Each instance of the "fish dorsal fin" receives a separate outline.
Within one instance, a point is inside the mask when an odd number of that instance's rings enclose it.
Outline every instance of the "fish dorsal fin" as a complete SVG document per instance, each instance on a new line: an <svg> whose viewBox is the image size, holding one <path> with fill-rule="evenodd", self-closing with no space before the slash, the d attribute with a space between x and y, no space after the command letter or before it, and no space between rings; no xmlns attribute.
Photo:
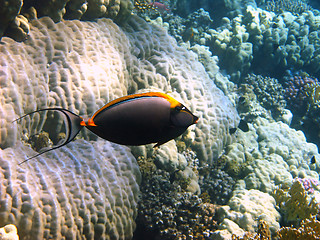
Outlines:
<svg viewBox="0 0 320 240"><path fill-rule="evenodd" d="M14 122L18 121L28 116L38 112L47 111L58 111L63 113L65 117L66 133L66 137L64 141L60 141L58 145L51 148L46 148L42 149L42 151L34 156L28 158L20 163L18 164L20 165L23 163L27 162L27 161L37 157L42 154L59 148L67 144L72 141L83 127L80 123L84 120L79 116L66 109L60 108L45 108L47 109L42 109L35 111L29 113L24 115L13 121Z"/></svg>
<svg viewBox="0 0 320 240"><path fill-rule="evenodd" d="M91 118L92 120L100 113L105 110L118 104L132 100L141 98L154 97L160 97L166 99L170 104L170 108L174 108L181 105L182 104L170 96L164 93L158 92L146 92L148 93L131 94L133 95L124 96L111 101L105 105L96 112L95 112Z"/></svg>

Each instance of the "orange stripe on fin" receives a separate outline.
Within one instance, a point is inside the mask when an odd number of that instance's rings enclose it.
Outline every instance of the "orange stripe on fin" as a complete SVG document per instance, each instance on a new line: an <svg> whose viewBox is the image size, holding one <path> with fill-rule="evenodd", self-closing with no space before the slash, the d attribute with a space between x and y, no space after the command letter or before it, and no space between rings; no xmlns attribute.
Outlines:
<svg viewBox="0 0 320 240"><path fill-rule="evenodd" d="M90 118L87 123L87 126L98 126L94 123L93 119L94 118Z"/></svg>
<svg viewBox="0 0 320 240"><path fill-rule="evenodd" d="M147 92L149 93L134 94L126 96L121 97L114 100L108 103L101 108L96 112L95 112L93 116L89 119L88 124L89 126L89 123L90 119L93 123L93 120L95 117L97 115L102 111L111 106L119 103L127 101L132 99L136 99L144 97L160 97L166 99L169 103L170 101L170 108L174 108L181 105L182 104L170 96L166 94L159 92Z"/></svg>

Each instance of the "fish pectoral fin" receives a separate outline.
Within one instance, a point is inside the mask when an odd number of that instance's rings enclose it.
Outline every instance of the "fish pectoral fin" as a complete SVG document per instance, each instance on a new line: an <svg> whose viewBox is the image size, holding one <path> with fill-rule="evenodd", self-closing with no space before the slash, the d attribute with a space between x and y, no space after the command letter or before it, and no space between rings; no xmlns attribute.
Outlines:
<svg viewBox="0 0 320 240"><path fill-rule="evenodd" d="M161 141L159 142L154 146L152 147L155 148L156 148L168 142L169 140L165 141Z"/></svg>

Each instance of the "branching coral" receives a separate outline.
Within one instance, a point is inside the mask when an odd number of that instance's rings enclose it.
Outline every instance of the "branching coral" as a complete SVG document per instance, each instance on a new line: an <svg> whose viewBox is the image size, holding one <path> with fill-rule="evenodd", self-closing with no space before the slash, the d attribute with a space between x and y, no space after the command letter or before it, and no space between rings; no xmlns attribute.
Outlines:
<svg viewBox="0 0 320 240"><path fill-rule="evenodd" d="M244 77L243 83L246 83L252 86L253 86L253 90L258 100L262 106L268 110L271 110L273 114L278 115L281 113L286 105L286 103L283 96L285 91L284 90L282 86L278 81L277 79L269 77L264 77L260 75L250 74L245 78Z"/></svg>
<svg viewBox="0 0 320 240"><path fill-rule="evenodd" d="M306 114L306 113L312 105L316 104L319 97L319 93L317 89L319 85L318 79L306 76L294 76L287 79L286 78L284 83L285 87L285 91L284 95L287 102L289 108L296 114L302 116Z"/></svg>
<svg viewBox="0 0 320 240"><path fill-rule="evenodd" d="M309 6L306 0L270 0L265 2L265 9L269 11L272 11L277 13L281 13L285 11L288 11L296 15L298 15L309 10L313 10L312 9L310 5Z"/></svg>
<svg viewBox="0 0 320 240"><path fill-rule="evenodd" d="M169 173L160 170L157 170L150 179L144 179L141 188L141 199L139 207L139 213L137 223L137 228L134 239L154 239L158 238L165 239L187 239L191 237L194 239L203 239L210 236L216 228L216 223L213 218L215 214L215 205L208 203L203 203L201 199L197 196L181 191L181 187L175 183L171 183Z"/></svg>
<svg viewBox="0 0 320 240"><path fill-rule="evenodd" d="M313 218L303 220L300 227L299 228L289 227L284 227L277 231L275 239L278 240L316 240L320 239L320 222L313 217Z"/></svg>
<svg viewBox="0 0 320 240"><path fill-rule="evenodd" d="M301 226L299 228L289 227L283 227L277 231L275 235L272 239L279 240L316 240L320 239L320 222L314 218L306 219L301 222ZM258 228L257 233L253 233L247 232L242 236L232 235L232 240L271 240L271 235L268 226L265 221L260 221Z"/></svg>
<svg viewBox="0 0 320 240"><path fill-rule="evenodd" d="M309 140L317 144L320 144L319 140L320 128L320 121L319 117L320 109L320 83L318 79L302 73L300 75L289 77L291 78L284 78L285 81L283 85L285 85L285 98L287 102L288 107L294 114L293 122L292 127L303 130Z"/></svg>
<svg viewBox="0 0 320 240"><path fill-rule="evenodd" d="M235 182L235 180L231 177L224 171L220 169L215 168L211 168L209 174L201 178L200 187L203 192L207 192L210 197L211 202L218 204L226 204L227 202L231 197L232 192Z"/></svg>
<svg viewBox="0 0 320 240"><path fill-rule="evenodd" d="M309 199L307 192L300 181L294 181L290 189L282 189L279 187L275 189L274 193L274 197L281 212L283 217L282 221L284 226L291 225L298 226L303 219L310 218L316 215L319 209L318 203L316 202L314 198Z"/></svg>

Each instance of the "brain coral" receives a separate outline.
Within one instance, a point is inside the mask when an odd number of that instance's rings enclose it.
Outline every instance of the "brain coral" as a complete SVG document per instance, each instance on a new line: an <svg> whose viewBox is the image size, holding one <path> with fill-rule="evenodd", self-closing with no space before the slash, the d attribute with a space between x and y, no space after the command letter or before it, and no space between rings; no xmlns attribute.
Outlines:
<svg viewBox="0 0 320 240"><path fill-rule="evenodd" d="M29 155L33 154L31 149L20 144L15 149L9 148L0 151L0 226L11 223L16 225L21 239L80 239L84 238L89 239L131 239L135 224L134 220L137 214L136 208L139 190L138 184L140 173L135 160L128 148L124 147L101 140L97 141L92 144L84 140L78 140L59 151L53 152L47 158L44 154L35 161L31 161L19 166L18 163Z"/></svg>
<svg viewBox="0 0 320 240"><path fill-rule="evenodd" d="M134 160L127 149L108 144L104 141L88 141L88 135L82 135L87 140L77 141L64 148L44 155L40 158L20 167L16 164L34 153L29 146L21 147L21 140L25 129L32 129L31 134L41 130L49 121L50 131L55 133L56 129L51 127L59 125L58 119L48 120L45 114L36 115L31 119L26 119L19 124L12 124L12 120L19 115L38 109L47 107L60 106L82 115L90 115L109 101L121 96L136 92L142 89L150 88L168 92L197 114L201 120L193 130L194 139L188 143L202 162L206 163L211 161L221 153L225 145L232 140L228 130L238 124L238 116L235 109L230 102L208 77L203 67L196 59L195 55L182 48L160 28L149 25L133 15L122 31L112 20L101 19L96 22L65 21L55 24L49 17L31 21L30 36L24 43L18 43L8 38L3 38L0 47L0 130L1 163L0 169L3 173L1 181L1 201L2 225L9 223L24 227L26 236L32 232L42 237L67 236L78 239L78 235L69 236L70 233L83 234L92 238L100 234L110 238L125 238L131 236L133 227L132 220L134 218L139 177ZM102 177L105 165L110 171L109 175ZM63 194L56 195L57 191Z"/></svg>
<svg viewBox="0 0 320 240"><path fill-rule="evenodd" d="M28 19L23 19L23 29L12 31L14 29L20 27L19 20L25 16L31 20L37 16L41 17L48 16L56 22L58 22L64 19L94 19L103 17L107 17L113 19L119 23L124 22L131 14L133 7L132 0L54 0L30 0L26 1L20 0L4 0L0 2L0 38L4 35L9 36L18 41L22 41L26 39L22 37L29 32L25 30L28 28ZM29 15L32 11L33 15Z"/></svg>
<svg viewBox="0 0 320 240"><path fill-rule="evenodd" d="M17 116L43 107L61 106L82 115L90 115L104 105L108 101L124 95L134 93L140 89L151 88L167 92L182 102L201 119L194 130L195 138L191 145L201 161L211 161L221 153L225 145L232 140L228 133L230 128L237 126L238 116L235 109L231 103L208 77L202 65L196 61L195 55L177 46L174 40L158 27L153 27L136 17L132 18L123 31L110 20L102 19L97 22L66 21L56 24L49 18L43 18L32 22L30 38L26 42L18 44L7 38L3 39L4 43L0 47L0 94L0 115L1 119L0 148L9 147L15 143L19 130L10 122ZM42 114L39 118L34 118L27 124L31 124L35 130L41 128L46 119Z"/></svg>

